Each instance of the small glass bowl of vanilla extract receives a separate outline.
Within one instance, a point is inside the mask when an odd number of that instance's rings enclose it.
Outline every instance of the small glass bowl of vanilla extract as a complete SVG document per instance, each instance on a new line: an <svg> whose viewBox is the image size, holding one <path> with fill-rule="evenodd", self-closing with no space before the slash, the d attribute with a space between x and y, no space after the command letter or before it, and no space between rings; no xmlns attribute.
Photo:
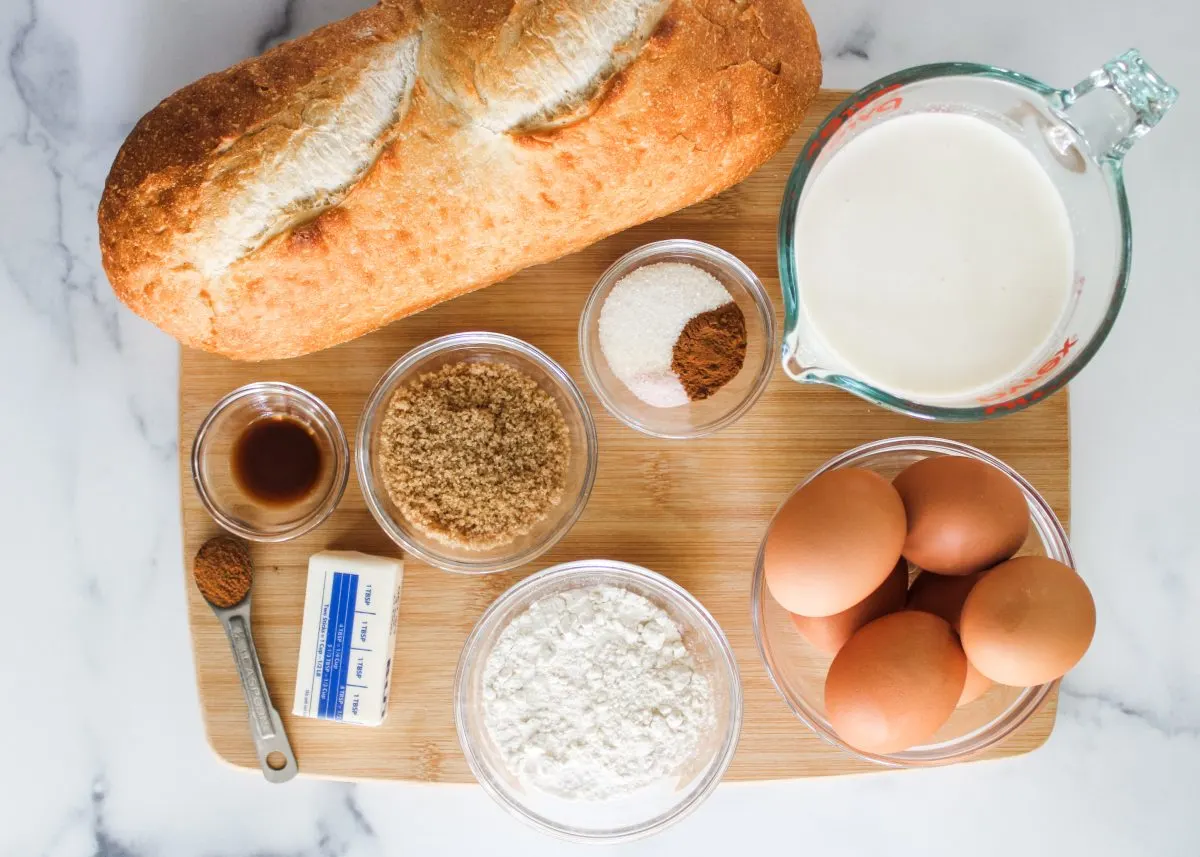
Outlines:
<svg viewBox="0 0 1200 857"><path fill-rule="evenodd" d="M333 512L343 495L349 472L348 443L337 416L323 401L302 388L282 382L257 382L235 389L216 404L199 427L192 448L191 465L193 480L201 503L218 524L234 534L254 541L277 542L295 538L315 528Z"/></svg>

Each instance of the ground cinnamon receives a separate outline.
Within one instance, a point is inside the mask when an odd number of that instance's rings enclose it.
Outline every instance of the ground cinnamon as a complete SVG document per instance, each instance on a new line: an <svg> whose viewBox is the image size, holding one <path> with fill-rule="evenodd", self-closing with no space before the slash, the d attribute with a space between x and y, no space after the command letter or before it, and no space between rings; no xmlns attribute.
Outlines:
<svg viewBox="0 0 1200 857"><path fill-rule="evenodd" d="M716 309L694 316L685 326L673 348L672 369L678 377L691 401L706 399L735 377L743 366L747 347L746 325L743 313L736 303L730 302Z"/></svg>
<svg viewBox="0 0 1200 857"><path fill-rule="evenodd" d="M204 543L195 557L193 573L196 584L201 593L210 604L223 608L231 608L242 602L249 593L252 585L253 566L246 544L240 540L229 536L217 536Z"/></svg>

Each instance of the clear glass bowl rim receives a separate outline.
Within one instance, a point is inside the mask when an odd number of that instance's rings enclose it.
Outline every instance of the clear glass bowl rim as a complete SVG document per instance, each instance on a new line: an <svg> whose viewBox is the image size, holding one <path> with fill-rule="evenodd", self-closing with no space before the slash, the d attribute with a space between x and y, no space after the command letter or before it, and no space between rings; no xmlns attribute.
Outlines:
<svg viewBox="0 0 1200 857"><path fill-rule="evenodd" d="M413 348L393 363L376 384L366 401L358 423L355 454L356 473L365 502L373 517L386 534L406 552L437 568L459 574L487 574L508 571L532 561L555 545L572 527L583 513L591 494L598 467L598 436L590 410L580 390L568 373L555 361L535 346L509 335L483 331L467 331L437 337ZM400 377L426 359L448 351L476 347L504 351L529 360L553 378L574 406L584 428L586 467L580 491L570 512L541 540L520 553L504 558L470 561L450 558L431 551L408 538L396 525L384 508L374 487L372 463L369 459L369 428L378 412L386 403Z"/></svg>
<svg viewBox="0 0 1200 857"><path fill-rule="evenodd" d="M339 419L323 400L301 387L282 381L259 381L244 385L228 393L214 405L199 426L193 441L190 461L193 484L205 510L222 528L243 538L257 542L276 543L291 540L307 533L325 521L338 506L346 488L349 472L349 451L347 439ZM227 408L244 399L261 394L273 394L300 400L319 415L327 424L333 437L334 475L330 488L321 503L289 529L276 533L265 533L247 527L227 516L215 503L202 476L201 453L204 441L217 420Z"/></svg>
<svg viewBox="0 0 1200 857"><path fill-rule="evenodd" d="M766 389L771 379L776 363L773 347L778 337L774 308L765 287L755 273L737 257L721 248L697 240L677 238L662 240L642 245L624 254L609 266L597 280L590 293L581 314L578 336L582 368L589 384L606 410L627 426L646 435L667 440L684 440L700 438L717 432L733 424L750 410ZM667 432L656 430L621 409L608 394L597 373L595 361L604 357L594 354L588 340L588 333L603 305L602 297L616 280L637 266L654 263L655 257L676 254L691 254L702 257L720 267L742 284L754 301L764 328L765 347L762 365L746 395L737 405L723 415L689 431Z"/></svg>
<svg viewBox="0 0 1200 857"><path fill-rule="evenodd" d="M735 654L723 630L703 604L678 583L658 573L637 565L613 560L587 559L562 563L539 571L520 581L501 594L482 614L463 646L454 679L454 714L457 736L470 770L487 793L509 813L535 828L564 840L585 843L613 843L633 841L658 833L688 816L710 796L722 779L734 757L740 736L743 716L743 691ZM730 716L723 747L690 799L655 819L610 833L584 832L559 825L522 807L496 785L490 771L482 762L467 731L465 712L466 680L472 669L487 653L476 651L482 640L500 622L510 617L513 607L527 597L532 601L543 591L571 578L596 575L611 577L613 586L627 580L657 591L664 601L677 601L686 605L700 617L699 626L713 643L727 672Z"/></svg>
<svg viewBox="0 0 1200 857"><path fill-rule="evenodd" d="M822 725L808 710L805 701L795 699L785 690L765 640L763 617L767 595L763 575L763 552L766 536L778 513L778 507L766 529L757 554L751 593L751 622L760 658L775 689L797 718L825 741L860 759L889 768L932 767L959 762L978 756L1008 737L1039 709L1059 681L1024 689L1008 709L991 722L958 740L974 735L974 741L961 751L951 755L905 751L899 754L873 754L860 751L841 740L832 730ZM927 436L903 436L865 443L829 459L798 484L779 507L817 476L836 468L860 464L864 460L884 453L913 452L971 457L994 466L1018 483L1028 500L1035 501L1030 517L1049 556L1075 569L1075 563L1067 534L1050 506L1026 479L998 458L965 443Z"/></svg>

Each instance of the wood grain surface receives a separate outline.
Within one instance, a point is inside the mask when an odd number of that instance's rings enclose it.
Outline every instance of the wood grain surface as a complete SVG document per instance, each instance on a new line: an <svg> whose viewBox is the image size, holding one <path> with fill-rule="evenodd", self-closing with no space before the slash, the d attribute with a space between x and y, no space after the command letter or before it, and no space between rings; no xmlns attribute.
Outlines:
<svg viewBox="0 0 1200 857"><path fill-rule="evenodd" d="M560 362L584 390L600 433L600 463L595 488L582 519L554 549L526 568L503 574L472 577L449 574L407 559L388 721L379 729L291 717L307 558L326 547L395 555L397 549L370 518L353 474L338 510L325 524L300 539L280 545L254 544L253 630L272 697L284 720L302 772L315 776L449 782L473 781L455 737L451 707L453 676L461 645L482 611L506 588L538 568L582 557L607 557L637 563L670 576L695 594L723 626L738 657L745 693L745 726L727 780L792 778L878 770L826 744L793 717L770 683L758 655L750 624L750 587L754 558L766 523L777 505L805 475L836 453L873 439L908 434L933 434L972 443L1002 458L1028 478L1066 523L1069 511L1068 404L1065 392L1023 413L975 425L935 425L896 415L832 388L794 384L778 369L763 399L739 423L713 437L689 442L659 441L630 431L600 407L580 371L576 334L579 314L591 286L612 260L641 243L683 236L716 244L742 258L765 282L782 320L775 252L776 213L790 166L812 128L845 94L824 91L812 106L809 120L784 151L739 186L670 217L627 231L558 262L525 271L507 282L447 303L353 342L309 357L272 363L240 364L186 349L181 356L180 453L185 574L197 680L208 739L218 755L236 766L257 768L243 699L226 636L190 580L190 562L201 542L220 531L200 506L187 462L197 425L222 394L254 380L283 380L301 385L326 401L338 415L352 444L360 410L370 389L390 364L412 347L438 335L475 328L500 331L529 341ZM984 758L1021 754L1042 745L1054 725L1054 697L1025 726Z"/></svg>

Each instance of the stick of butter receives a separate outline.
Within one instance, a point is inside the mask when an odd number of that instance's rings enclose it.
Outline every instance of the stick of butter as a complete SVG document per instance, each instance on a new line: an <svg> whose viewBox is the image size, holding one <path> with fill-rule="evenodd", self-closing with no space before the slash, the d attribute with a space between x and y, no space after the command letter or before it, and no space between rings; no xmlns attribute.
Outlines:
<svg viewBox="0 0 1200 857"><path fill-rule="evenodd" d="M382 724L386 714L403 570L402 561L355 552L325 551L311 556L309 563L293 714L371 726Z"/></svg>

